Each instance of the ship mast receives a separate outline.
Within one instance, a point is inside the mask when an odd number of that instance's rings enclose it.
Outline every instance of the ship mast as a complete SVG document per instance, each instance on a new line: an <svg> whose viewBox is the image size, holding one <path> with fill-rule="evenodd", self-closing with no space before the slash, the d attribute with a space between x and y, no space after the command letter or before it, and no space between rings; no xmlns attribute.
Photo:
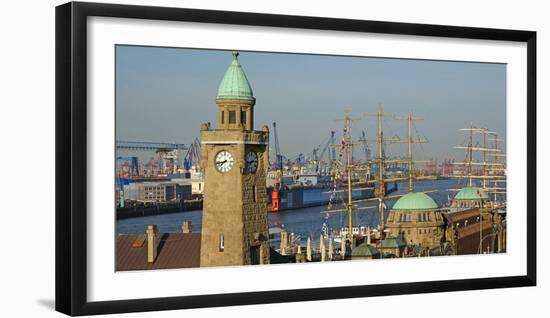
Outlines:
<svg viewBox="0 0 550 318"><path fill-rule="evenodd" d="M338 119L335 121L344 121L344 132L341 145L333 145L333 147L340 147L341 151L346 151L345 152L346 162L346 169L347 179L346 190L333 190L331 194L343 192L347 192L346 211L348 215L348 235L353 246L353 213L356 208L353 203L353 190L360 190L371 189L371 187L355 188L352 186L360 183L353 183L353 177L354 165L352 159L352 149L353 145L351 138L351 122L359 119L353 118L349 115L349 111L346 111L343 119ZM341 210L330 210L324 212L344 212ZM340 155L344 155L341 152Z"/></svg>
<svg viewBox="0 0 550 318"><path fill-rule="evenodd" d="M497 203L497 192L496 190L497 186L497 182L493 182L494 191L493 196L495 207ZM494 147L496 148L494 149L498 149L498 143L499 139L496 137L498 137L495 132L493 139L495 143ZM496 165L498 162L498 156L493 156L494 159L493 160ZM493 168L493 175L495 175L495 171Z"/></svg>
<svg viewBox="0 0 550 318"><path fill-rule="evenodd" d="M485 128L480 128L476 127L471 123L469 128L463 128L458 131L466 131L469 133L467 146L455 146L454 149L462 149L466 150L466 160L462 162L454 162L455 165L462 165L467 168L468 187L474 186L474 179L482 179L482 186L485 188L486 180L494 178L494 176L488 176L486 167L498 165L496 164L487 162L486 157L487 152L493 153L500 152L500 149L488 147L487 143L486 134L490 134L494 133ZM480 133L484 135L483 145L481 146L474 145L474 133ZM474 151L479 151L483 153L482 161L476 161L474 158ZM474 174L473 166L478 166L482 165L482 175L477 175ZM462 174L459 178L465 177Z"/></svg>
<svg viewBox="0 0 550 318"><path fill-rule="evenodd" d="M487 165L486 156L487 152L485 151L482 152L482 157L483 163L482 170L483 176L487 177L487 171L486 167ZM486 148L487 148L487 136L488 130L484 130L486 131L483 131L483 147ZM483 178L482 181L482 188L486 188L486 182L487 178Z"/></svg>
<svg viewBox="0 0 550 318"><path fill-rule="evenodd" d="M426 163L430 161L426 160L413 160L413 144L418 143L427 143L426 138L414 138L413 133L413 120L423 120L422 118L414 117L411 112L405 117L399 117L392 113L385 113L380 104L378 111L372 114L366 113L365 116L376 117L377 123L377 138L373 140L367 140L364 135L360 140L361 144L372 143L376 143L378 150L378 158L374 158L365 162L366 169L358 167L362 164L354 165L351 159L351 148L354 144L351 140L351 122L357 119L351 119L347 111L343 121L345 122L343 142L339 145L341 151L345 151L347 162L346 168L348 177L346 190L334 190L325 194L329 194L347 192L347 201L345 209L331 209L331 204L329 204L329 209L320 213L348 212L348 226L350 233L350 238L353 239L352 231L353 223L352 219L353 213L359 210L364 210L376 208L375 206L355 206L354 203L363 202L378 201L379 219L379 227L382 232L385 225L385 220L384 211L385 207L384 200L392 198L398 198L405 194L390 195L386 195L385 186L385 182L409 180L409 192L413 191L413 180L426 179L434 179L434 176L420 176L418 177L414 175L414 163ZM384 138L383 127L383 117L391 117L395 119L403 119L408 121L408 138L405 140L398 137ZM398 159L387 159L385 155L384 148L384 144L403 144L408 143L408 156L406 160ZM407 164L409 167L409 174L407 178L401 177L385 178L385 164ZM378 163L378 178L364 182L353 182L352 178L354 171L366 171L370 173L370 166L374 163ZM374 184L378 182L378 188L375 192L375 198L353 200L352 195L352 191L356 191L370 189L374 188L371 186L360 188L353 188L353 186L364 184ZM422 191L424 193L437 192L434 190Z"/></svg>
<svg viewBox="0 0 550 318"><path fill-rule="evenodd" d="M413 121L420 120L424 119L419 117L414 117L412 113L410 113L404 117L395 117L396 119L401 120L407 120L408 130L407 142L408 148L408 154L406 163L408 166L408 192L413 192L414 189L413 182L416 177L414 174L414 163L423 163L427 162L423 160L419 161L413 159L413 145L420 143L427 143L427 140L418 138L415 141L412 130L413 125Z"/></svg>
<svg viewBox="0 0 550 318"><path fill-rule="evenodd" d="M454 162L455 165L461 165L464 167L463 174L454 176L453 177L461 178L468 177L468 186L473 187L475 179L481 179L481 188L484 190L497 191L503 189L496 187L497 182L503 182L503 175L497 174L496 171L504 171L503 164L495 160L490 161L486 158L488 154L495 157L502 156L501 151L498 147L498 143L495 142L494 149L489 145L488 141L495 141L497 133L489 130L490 129L475 127L471 122L469 128L463 128L458 130L469 132L467 146L456 146L453 148L466 150L466 156L465 161L459 162ZM474 134L483 134L482 146L479 146L479 142L474 146ZM482 156L481 161L476 161L474 158L474 152L482 152ZM482 166L481 174L476 175L473 166ZM495 186L491 188L486 185L492 181ZM447 189L450 191L458 191L461 189ZM488 135L495 136L495 138L487 138ZM492 172L489 176L489 167Z"/></svg>
<svg viewBox="0 0 550 318"><path fill-rule="evenodd" d="M412 122L413 118L411 113L409 113L407 117L408 127L408 161L409 159L408 168L408 175L409 181L408 179L409 186L408 191L411 192L413 191L413 173L414 167L412 149L413 144L412 129Z"/></svg>
<svg viewBox="0 0 550 318"><path fill-rule="evenodd" d="M351 131L350 133L351 125L351 120L350 116L346 113L345 120L345 129L344 140L346 148L347 166L347 178L348 196L347 200L348 220L349 237L353 242L353 230L352 232L353 224L353 213L352 190L352 172L351 149Z"/></svg>
<svg viewBox="0 0 550 318"><path fill-rule="evenodd" d="M501 175L504 175L505 168L504 163L500 162L499 158L505 154L495 153L492 154L493 158L493 166L492 173L493 177L499 175L498 171L502 171ZM498 184L499 183L505 182L505 180L498 180L497 178L493 178L493 188L486 189L493 193L493 198L494 204L496 207L498 199L498 194L505 194L506 187L499 187ZM497 132L489 132L493 137L489 138L490 141L494 141L494 148L499 150L499 141L505 142L504 140L498 138Z"/></svg>
<svg viewBox="0 0 550 318"><path fill-rule="evenodd" d="M379 159L379 196L380 200L379 207L379 223L380 229L384 229L384 216L383 201L385 194L384 169L384 163L383 140L383 131L382 127L383 123L382 119L384 115L382 111L382 107L380 105L380 109L377 113L377 130Z"/></svg>
<svg viewBox="0 0 550 318"><path fill-rule="evenodd" d="M384 166L385 164L384 143L385 143L383 131L383 117L395 117L395 115L391 113L387 113L383 112L382 104L379 104L378 111L374 114L370 114L366 113L365 116L372 116L376 117L377 121L377 140L376 140L378 151L378 181L379 187L377 192L376 190L376 196L379 201L379 226L381 230L384 228L384 210L385 188Z"/></svg>
<svg viewBox="0 0 550 318"><path fill-rule="evenodd" d="M413 120L424 120L419 117L415 117L410 113L404 117L397 116L392 113L387 113L383 112L382 106L379 104L379 111L373 114L365 114L365 116L373 116L377 118L377 130L378 132L376 141L378 148L378 157L379 173L378 178L379 188L376 194L379 201L379 220L380 228L383 229L385 225L384 214L384 201L387 197L385 191L385 181L399 181L408 179L408 192L412 192L414 188L413 185L413 180L418 178L414 176L414 164L428 162L425 160L413 160L413 144L418 143L426 143L427 140L418 138L415 140L413 136ZM398 137L384 138L383 129L383 117L391 117L400 120L407 120L408 126L408 136L407 140L403 140ZM399 144L408 143L408 155L406 160L402 160L398 159L394 160L388 160L385 158L384 147L385 143L392 144ZM394 178L386 179L384 173L384 166L389 163L407 164L409 172L407 178ZM428 177L422 179L432 179Z"/></svg>
<svg viewBox="0 0 550 318"><path fill-rule="evenodd" d="M470 125L468 151L468 163L469 167L468 172L468 177L469 179L468 184L470 187L473 186L472 177L472 169L473 153L473 149L472 151L473 145L473 128L472 123L471 121Z"/></svg>

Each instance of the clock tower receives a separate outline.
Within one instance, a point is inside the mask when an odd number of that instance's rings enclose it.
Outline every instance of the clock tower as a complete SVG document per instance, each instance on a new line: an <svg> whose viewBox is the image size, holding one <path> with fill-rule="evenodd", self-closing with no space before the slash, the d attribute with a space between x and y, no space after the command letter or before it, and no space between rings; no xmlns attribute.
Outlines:
<svg viewBox="0 0 550 318"><path fill-rule="evenodd" d="M203 124L200 131L201 145L201 167L204 179L204 195L202 219L200 266L216 266L266 264L270 263L268 235L266 178L268 165L268 152L269 132L266 125L261 131L254 130L254 106L256 102L249 82L238 59L239 53L233 52L233 59L220 84L216 100L217 108L217 127L213 128L207 124Z"/></svg>

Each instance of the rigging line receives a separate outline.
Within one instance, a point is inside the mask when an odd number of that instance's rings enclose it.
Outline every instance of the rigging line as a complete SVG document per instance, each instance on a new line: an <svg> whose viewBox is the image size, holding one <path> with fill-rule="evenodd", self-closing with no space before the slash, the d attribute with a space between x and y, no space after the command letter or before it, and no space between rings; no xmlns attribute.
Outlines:
<svg viewBox="0 0 550 318"><path fill-rule="evenodd" d="M413 120L412 125L415 131L415 135L417 136L421 135L420 134L418 130L414 121ZM420 149L421 147L422 152L425 152L423 145L423 143L419 143ZM424 136L422 137L426 140L428 139ZM414 141L414 138L413 139Z"/></svg>

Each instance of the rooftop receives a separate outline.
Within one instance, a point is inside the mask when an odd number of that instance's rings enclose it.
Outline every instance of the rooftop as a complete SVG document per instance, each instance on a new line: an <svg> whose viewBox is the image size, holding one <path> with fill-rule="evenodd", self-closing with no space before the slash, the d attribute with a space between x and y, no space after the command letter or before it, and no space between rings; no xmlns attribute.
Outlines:
<svg viewBox="0 0 550 318"><path fill-rule="evenodd" d="M352 249L352 257L371 257L380 254L380 253L375 247L371 245L366 243L363 243L359 245Z"/></svg>
<svg viewBox="0 0 550 318"><path fill-rule="evenodd" d="M488 196L484 190L478 187L473 187L467 186L469 187L464 187L455 195L454 199L457 200L473 200L488 199Z"/></svg>
<svg viewBox="0 0 550 318"><path fill-rule="evenodd" d="M138 270L161 269L200 267L200 253L201 237L200 233L165 233L161 235L158 248L158 254L155 262L151 264L147 262L147 243L145 235L127 234L119 234L116 239L116 260L115 271L121 271Z"/></svg>
<svg viewBox="0 0 550 318"><path fill-rule="evenodd" d="M392 237L388 237L382 241L380 245L380 248L398 248L406 246L406 244L400 238Z"/></svg>
<svg viewBox="0 0 550 318"><path fill-rule="evenodd" d="M431 210L439 208L436 202L430 197L426 194L421 192L410 192L402 197L393 205L392 210Z"/></svg>

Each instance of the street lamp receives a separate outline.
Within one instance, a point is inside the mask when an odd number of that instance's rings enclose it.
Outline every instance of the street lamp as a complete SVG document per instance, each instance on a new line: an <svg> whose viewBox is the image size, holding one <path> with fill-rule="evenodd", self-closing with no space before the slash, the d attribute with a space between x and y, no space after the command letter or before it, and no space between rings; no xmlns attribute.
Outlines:
<svg viewBox="0 0 550 318"><path fill-rule="evenodd" d="M483 241L487 238L492 236L496 236L498 234L496 233L493 233L489 234L483 237L479 244L478 249L478 254L481 254L482 246Z"/></svg>

